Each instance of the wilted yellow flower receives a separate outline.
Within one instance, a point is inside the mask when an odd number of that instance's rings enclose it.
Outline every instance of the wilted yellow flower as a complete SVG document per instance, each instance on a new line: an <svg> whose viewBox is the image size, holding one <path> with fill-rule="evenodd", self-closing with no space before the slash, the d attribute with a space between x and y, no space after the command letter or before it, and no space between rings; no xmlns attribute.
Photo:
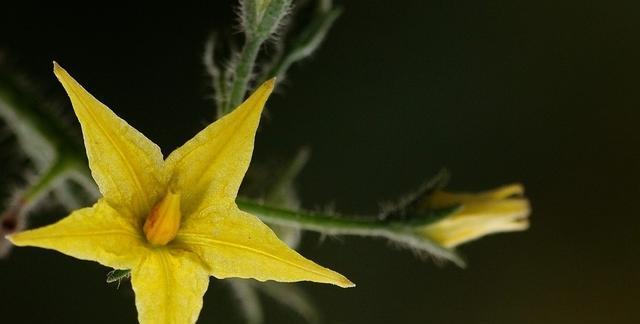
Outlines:
<svg viewBox="0 0 640 324"><path fill-rule="evenodd" d="M202 306L202 298L208 286L210 276L221 278L237 277L290 282L305 280L351 287L352 283L341 275L307 260L278 239L270 229L254 216L239 210L235 202L237 192L251 159L255 134L264 105L273 88L274 80L267 81L248 99L234 111L210 125L165 159L157 146L92 96L63 69L54 62L54 72L68 93L82 128L90 169L103 197L92 207L78 210L53 225L12 235L8 238L17 246L34 246L56 250L79 259L95 261L115 269L130 269L139 321L143 323L195 323Z"/></svg>
<svg viewBox="0 0 640 324"><path fill-rule="evenodd" d="M494 190L476 194L464 193L452 193L437 191L427 197L423 202L423 208L437 209L451 207L459 205L458 209L451 214L436 222L419 229L420 233L444 247L450 248L492 233L516 231L528 229L528 216L530 212L530 207L527 199L523 198L524 188L519 184L512 184Z"/></svg>

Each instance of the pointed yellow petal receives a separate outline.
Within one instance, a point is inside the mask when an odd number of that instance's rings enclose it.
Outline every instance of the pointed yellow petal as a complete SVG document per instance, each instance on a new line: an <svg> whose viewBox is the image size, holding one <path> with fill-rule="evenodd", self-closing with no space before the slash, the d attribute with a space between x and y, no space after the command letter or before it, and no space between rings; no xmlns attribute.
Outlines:
<svg viewBox="0 0 640 324"><path fill-rule="evenodd" d="M90 168L102 194L109 203L120 211L127 211L132 214L128 216L144 217L148 211L165 189L162 173L163 159L159 147L116 115L107 107L95 98L78 83L62 68L54 62L54 73L60 81L69 95L75 112L81 125Z"/></svg>
<svg viewBox="0 0 640 324"><path fill-rule="evenodd" d="M203 265L194 255L189 252L177 250L158 249L150 252L140 264L132 269L132 285L134 290L139 323L144 324L164 324L195 323L202 307L202 298L208 287L209 276Z"/></svg>
<svg viewBox="0 0 640 324"><path fill-rule="evenodd" d="M479 193L453 193L442 191L437 191L424 202L431 208L444 208L459 204L463 204L504 199L514 196L522 196L524 193L524 187L520 184L510 184L491 190Z"/></svg>
<svg viewBox="0 0 640 324"><path fill-rule="evenodd" d="M166 162L167 173L172 174L170 185L171 189L182 194L182 206L186 217L191 214L213 203L233 204L235 200L237 192L249 164L252 154L256 130L258 126L263 107L273 88L274 79L266 82L259 88L241 105L232 112L207 127L185 144L169 155Z"/></svg>
<svg viewBox="0 0 640 324"><path fill-rule="evenodd" d="M14 244L18 246L32 246L55 250L79 259L95 261L107 266L118 269L127 269L138 263L138 255L144 249L142 237L130 218L122 216L108 204L101 200L92 207L78 210L54 224L47 226L14 234L7 238Z"/></svg>
<svg viewBox="0 0 640 324"><path fill-rule="evenodd" d="M211 275L221 279L233 277L246 278L253 278L260 281L271 280L286 282L309 281L333 284L342 287L353 287L353 283L343 276L329 269L323 267L303 257L277 238L273 231L254 216L241 211L234 206L230 208L214 211L210 210L206 211L207 216L200 219L210 219L209 223L202 221L197 227L192 223L181 228L175 241L178 245L189 249L197 254L207 263L211 270Z"/></svg>

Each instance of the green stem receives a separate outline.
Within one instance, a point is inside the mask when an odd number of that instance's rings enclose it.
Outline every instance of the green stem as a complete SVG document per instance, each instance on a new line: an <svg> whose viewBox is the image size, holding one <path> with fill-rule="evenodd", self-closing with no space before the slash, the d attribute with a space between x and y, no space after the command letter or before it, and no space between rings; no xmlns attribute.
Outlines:
<svg viewBox="0 0 640 324"><path fill-rule="evenodd" d="M250 38L244 46L237 63L234 81L231 88L231 94L223 113L228 113L243 101L255 64L262 42L262 40L257 38Z"/></svg>
<svg viewBox="0 0 640 324"><path fill-rule="evenodd" d="M249 25L245 26L245 36L246 40L242 50L233 70L234 74L234 78L232 83L230 97L225 108L223 109L223 113L228 113L240 104L244 99L255 65L256 60L262 44L271 37L290 8L291 4L291 0L270 0L262 12L256 16L252 16L246 21ZM252 5L246 10L252 10L259 9ZM256 13L246 13L252 15Z"/></svg>
<svg viewBox="0 0 640 324"><path fill-rule="evenodd" d="M369 235L375 232L388 231L389 222L380 219L349 216L341 216L339 217L318 212L296 211L264 205L258 203L247 199L239 198L235 201L240 209L250 213L255 214L265 221L277 225L297 227L302 229L316 231L328 234Z"/></svg>
<svg viewBox="0 0 640 324"><path fill-rule="evenodd" d="M215 34L212 34L206 42L203 57L203 63L207 72L211 78L215 97L217 118L220 118L226 114L227 105L229 95L227 91L228 81L226 69L219 68L215 61L216 39Z"/></svg>
<svg viewBox="0 0 640 324"><path fill-rule="evenodd" d="M312 55L317 50L335 21L340 15L342 11L339 7L323 10L318 10L315 17L311 21L297 36L293 42L286 51L286 55L276 58L275 62L260 79L260 83L265 81L270 78L275 77L281 78L292 65L297 62L305 59Z"/></svg>
<svg viewBox="0 0 640 324"><path fill-rule="evenodd" d="M236 201L239 208L255 215L267 223L276 225L287 226L333 235L348 235L380 237L426 252L433 256L449 260L460 266L464 266L464 262L455 251L441 246L416 232L414 224L395 220L384 219L376 217L362 217L342 215L338 216L318 212L296 211L264 205L239 197ZM442 215L450 213L451 209L445 209L438 211L434 211L434 215L428 217L435 221Z"/></svg>

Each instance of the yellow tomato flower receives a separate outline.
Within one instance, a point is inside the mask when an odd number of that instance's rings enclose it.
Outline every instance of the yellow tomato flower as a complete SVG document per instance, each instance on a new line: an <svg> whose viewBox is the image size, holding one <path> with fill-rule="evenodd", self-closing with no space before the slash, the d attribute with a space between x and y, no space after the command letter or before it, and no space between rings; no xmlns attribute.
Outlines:
<svg viewBox="0 0 640 324"><path fill-rule="evenodd" d="M202 298L208 286L210 275L220 279L232 277L286 282L309 281L352 287L353 283L341 275L304 258L278 239L274 233L256 217L238 209L235 200L240 185L251 159L256 131L264 105L273 88L274 80L267 81L233 112L213 123L164 159L159 147L119 117L89 93L62 68L54 62L54 73L67 91L82 128L90 169L103 197L92 207L77 210L55 224L15 234L7 238L17 246L33 246L56 250L76 258L95 261L115 269L130 269L139 321L143 323L195 323L202 306Z"/></svg>
<svg viewBox="0 0 640 324"><path fill-rule="evenodd" d="M451 193L440 191L435 192L423 201L423 207L433 209L446 208L458 205L461 206L450 215L432 224L426 226L418 230L421 234L441 245L448 248L452 248L456 246L492 233L526 230L529 226L528 219L530 208L528 200L522 197L524 189L519 183L502 187L494 190L476 194L464 193Z"/></svg>

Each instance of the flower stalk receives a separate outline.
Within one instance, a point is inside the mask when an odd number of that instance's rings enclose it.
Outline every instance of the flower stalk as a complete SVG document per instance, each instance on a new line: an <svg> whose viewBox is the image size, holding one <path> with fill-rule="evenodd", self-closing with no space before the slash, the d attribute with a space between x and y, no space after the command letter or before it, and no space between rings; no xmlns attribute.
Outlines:
<svg viewBox="0 0 640 324"><path fill-rule="evenodd" d="M233 69L233 79L230 91L230 97L221 113L225 114L228 113L243 101L248 89L248 85L251 80L258 54L263 44L270 38L280 25L281 22L291 8L291 0L272 0L262 6L250 0L243 2L243 13L245 29L245 43L241 52Z"/></svg>
<svg viewBox="0 0 640 324"><path fill-rule="evenodd" d="M285 52L279 51L270 68L262 76L260 80L262 81L272 77L283 78L287 70L295 63L310 57L320 46L332 26L342 12L341 8L332 7L331 1L318 1L314 15L310 22L297 34Z"/></svg>
<svg viewBox="0 0 640 324"><path fill-rule="evenodd" d="M283 226L289 226L330 235L342 235L375 237L384 238L396 243L427 253L435 257L448 260L460 266L464 266L464 261L454 250L443 247L426 237L420 235L416 230L415 218L409 218L405 220L393 220L387 218L341 215L319 212L314 212L299 210L292 210L265 205L249 200L239 198L235 201L241 209L254 214L267 223ZM419 224L426 225L450 214L456 210L448 207L443 209L430 211L428 215L423 214L416 218L424 219Z"/></svg>

